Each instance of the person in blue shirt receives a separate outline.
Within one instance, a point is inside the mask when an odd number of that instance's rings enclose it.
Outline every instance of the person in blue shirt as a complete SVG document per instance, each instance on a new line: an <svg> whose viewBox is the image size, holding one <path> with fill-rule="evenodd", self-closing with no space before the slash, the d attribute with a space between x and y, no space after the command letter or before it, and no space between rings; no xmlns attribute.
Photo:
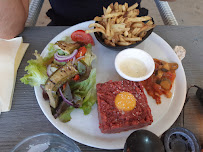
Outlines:
<svg viewBox="0 0 203 152"><path fill-rule="evenodd" d="M47 13L47 15L51 18L52 22L48 25L66 25L70 26L84 21L91 20L96 16L101 15L103 10L103 6L106 7L111 3L119 2L118 3L123 5L126 1L129 5L129 6L137 2L138 3L140 4L141 0L50 0L50 3L52 7ZM28 14L29 6L29 0L0 0L0 38L9 39L14 37L19 34L23 31ZM176 1L174 0L165 0L168 1Z"/></svg>

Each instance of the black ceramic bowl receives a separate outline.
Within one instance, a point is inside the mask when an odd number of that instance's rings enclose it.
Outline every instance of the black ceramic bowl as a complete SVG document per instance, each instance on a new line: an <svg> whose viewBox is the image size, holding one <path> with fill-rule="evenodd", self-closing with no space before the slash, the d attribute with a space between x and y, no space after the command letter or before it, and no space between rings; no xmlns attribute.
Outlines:
<svg viewBox="0 0 203 152"><path fill-rule="evenodd" d="M153 133L149 131L145 130L137 130L130 134L130 135L127 139L124 148L124 152L164 152L164 146L162 142L159 138L158 136L157 136Z"/></svg>
<svg viewBox="0 0 203 152"><path fill-rule="evenodd" d="M147 37L150 37L148 36L152 33L153 29L152 29L148 31L146 35L142 38L142 41L139 41L130 45L126 46L118 46L120 45L115 46L111 46L104 43L104 39L102 37L102 33L98 32L95 32L94 34L97 40L104 46L108 48L113 50L120 51L127 48L132 48L138 45L144 41ZM149 15L148 14L148 10L144 8L140 8L139 11L140 9L140 13L138 17L145 16ZM153 17L152 20L154 23Z"/></svg>

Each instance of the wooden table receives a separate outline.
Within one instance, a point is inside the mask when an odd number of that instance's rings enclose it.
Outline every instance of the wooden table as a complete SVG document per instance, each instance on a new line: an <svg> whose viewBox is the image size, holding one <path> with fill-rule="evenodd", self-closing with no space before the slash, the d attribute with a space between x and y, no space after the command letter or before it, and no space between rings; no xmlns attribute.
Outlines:
<svg viewBox="0 0 203 152"><path fill-rule="evenodd" d="M67 27L32 27L30 28L26 28L25 31L20 35L24 37L24 42L31 43L22 61L18 71L16 82L12 108L10 112L0 114L0 152L7 152L11 150L15 145L25 138L42 132L56 133L61 134L47 119L42 112L38 104L34 93L34 89L27 85L22 84L19 79L25 74L24 69L27 64L27 60L33 58L32 53L37 49L40 53L50 40ZM197 27L169 26L157 26L154 31L156 33L166 40L172 48L177 45L183 46L187 51L186 56L183 61L183 65L185 70L188 86L195 84L203 87L203 26ZM174 124L176 126L184 127L192 131L196 136L201 143L203 143L203 107L198 100L195 95L195 88L190 93L191 99L186 105L180 116ZM76 142L80 146L81 151L86 152L95 151L99 151L103 152L109 150L103 150L90 147L84 145ZM120 152L123 150L115 150L115 151Z"/></svg>

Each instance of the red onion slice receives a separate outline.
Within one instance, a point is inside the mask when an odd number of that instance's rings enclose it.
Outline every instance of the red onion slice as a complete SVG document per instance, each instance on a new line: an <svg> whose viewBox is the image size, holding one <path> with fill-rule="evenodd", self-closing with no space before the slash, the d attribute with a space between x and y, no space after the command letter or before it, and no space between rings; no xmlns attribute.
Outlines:
<svg viewBox="0 0 203 152"><path fill-rule="evenodd" d="M51 74L53 73L58 69L56 68L51 66L51 65L50 63L47 67L47 75L49 76L53 75Z"/></svg>
<svg viewBox="0 0 203 152"><path fill-rule="evenodd" d="M47 68L47 74L49 77L52 73L51 68L51 64L49 64Z"/></svg>
<svg viewBox="0 0 203 152"><path fill-rule="evenodd" d="M65 98L62 92L61 88L59 88L59 92L64 102L65 102L71 106L75 107L73 108L78 108L79 106L79 105L72 102Z"/></svg>
<svg viewBox="0 0 203 152"><path fill-rule="evenodd" d="M74 64L76 59L76 57L73 57L72 64Z"/></svg>
<svg viewBox="0 0 203 152"><path fill-rule="evenodd" d="M70 105L73 106L73 103L64 97L64 96L61 89L59 87L59 92L63 100L64 101Z"/></svg>
<svg viewBox="0 0 203 152"><path fill-rule="evenodd" d="M67 56L62 56L58 54L58 53L57 51L54 55L55 60L59 62L66 62L75 57L78 52L78 51L76 48L71 55Z"/></svg>

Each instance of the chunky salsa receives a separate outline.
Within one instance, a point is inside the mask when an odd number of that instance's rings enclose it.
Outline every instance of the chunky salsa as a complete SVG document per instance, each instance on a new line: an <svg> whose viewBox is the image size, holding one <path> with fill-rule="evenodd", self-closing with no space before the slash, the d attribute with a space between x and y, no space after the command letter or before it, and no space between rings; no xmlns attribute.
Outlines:
<svg viewBox="0 0 203 152"><path fill-rule="evenodd" d="M154 72L151 77L144 81L142 81L142 83L146 90L149 95L153 97L156 101L157 104L160 104L161 102L161 97L160 97L163 93L167 98L171 98L172 94L170 90L171 90L172 86L173 83L176 76L175 70L178 68L178 64L176 63L168 63L168 62L156 59L154 59L155 64L155 68Z"/></svg>

